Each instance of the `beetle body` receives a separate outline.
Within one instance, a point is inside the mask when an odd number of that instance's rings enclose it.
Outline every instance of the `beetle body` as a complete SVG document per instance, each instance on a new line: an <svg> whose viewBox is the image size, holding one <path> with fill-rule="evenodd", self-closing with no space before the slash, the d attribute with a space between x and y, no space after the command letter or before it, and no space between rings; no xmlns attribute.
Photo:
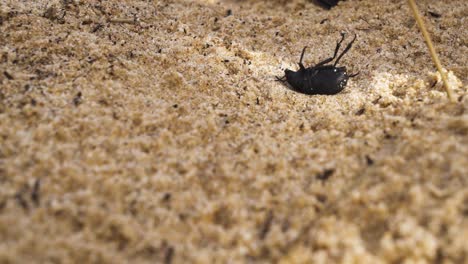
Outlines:
<svg viewBox="0 0 468 264"><path fill-rule="evenodd" d="M357 75L359 73L348 75L346 67L338 67L336 66L340 59L351 49L352 45L356 39L356 37L348 44L344 50L338 57L333 65L326 65L336 58L341 45L344 39L345 34L342 34L341 40L337 43L333 57L327 59L312 67L305 68L302 62L306 48L303 49L299 64L300 69L298 71L294 71L287 69L285 71L285 75L281 78L277 77L277 81L286 82L290 85L292 89L298 92L311 95L316 94L332 95L341 92L346 86L348 79Z"/></svg>
<svg viewBox="0 0 468 264"><path fill-rule="evenodd" d="M288 83L297 91L306 94L323 94L332 95L338 93L343 90L347 83L349 77L347 74L346 67L321 66L323 67L301 69L295 72L290 70L285 71L285 75Z"/></svg>

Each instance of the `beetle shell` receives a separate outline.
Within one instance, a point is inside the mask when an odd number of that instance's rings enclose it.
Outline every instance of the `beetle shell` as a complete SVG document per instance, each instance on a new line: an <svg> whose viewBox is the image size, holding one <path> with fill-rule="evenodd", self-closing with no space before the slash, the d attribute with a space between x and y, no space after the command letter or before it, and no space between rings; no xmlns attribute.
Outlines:
<svg viewBox="0 0 468 264"><path fill-rule="evenodd" d="M286 69L285 74L287 81L294 90L306 94L319 94L332 95L341 92L345 87L349 78L345 67L321 66L323 67L302 69L296 72Z"/></svg>

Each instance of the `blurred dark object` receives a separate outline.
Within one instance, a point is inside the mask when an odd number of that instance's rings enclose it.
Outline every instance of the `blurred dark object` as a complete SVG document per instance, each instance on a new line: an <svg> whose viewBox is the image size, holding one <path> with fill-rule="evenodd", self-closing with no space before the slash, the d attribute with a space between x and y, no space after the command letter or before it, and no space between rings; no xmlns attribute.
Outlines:
<svg viewBox="0 0 468 264"><path fill-rule="evenodd" d="M315 2L328 9L329 9L334 6L337 5L340 0L315 0Z"/></svg>
<svg viewBox="0 0 468 264"><path fill-rule="evenodd" d="M428 11L428 14L433 17L435 18L439 18L443 16L442 15L438 13L430 11Z"/></svg>

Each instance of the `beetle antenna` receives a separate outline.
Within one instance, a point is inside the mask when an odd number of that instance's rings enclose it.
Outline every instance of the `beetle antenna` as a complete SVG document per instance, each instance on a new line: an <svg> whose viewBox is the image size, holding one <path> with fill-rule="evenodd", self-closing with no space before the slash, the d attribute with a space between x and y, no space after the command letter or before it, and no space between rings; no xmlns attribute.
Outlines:
<svg viewBox="0 0 468 264"><path fill-rule="evenodd" d="M302 63L306 48L308 47L306 46L305 46L302 51L299 63L298 63L300 67L301 70L305 69L304 65Z"/></svg>
<svg viewBox="0 0 468 264"><path fill-rule="evenodd" d="M357 37L356 33L352 41L348 44L344 50L338 57L333 66L336 66L340 60L351 48Z"/></svg>
<svg viewBox="0 0 468 264"><path fill-rule="evenodd" d="M347 76L350 78L356 77L356 76L360 74L360 72L357 72L357 73L349 75Z"/></svg>
<svg viewBox="0 0 468 264"><path fill-rule="evenodd" d="M287 79L284 79L287 77L285 76L281 77L281 78L277 76L274 77L276 77L276 81L283 82Z"/></svg>

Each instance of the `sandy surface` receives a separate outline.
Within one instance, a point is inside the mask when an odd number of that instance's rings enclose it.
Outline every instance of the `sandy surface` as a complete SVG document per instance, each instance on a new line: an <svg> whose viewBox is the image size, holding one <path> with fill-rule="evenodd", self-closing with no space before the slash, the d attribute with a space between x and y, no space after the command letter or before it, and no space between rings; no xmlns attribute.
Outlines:
<svg viewBox="0 0 468 264"><path fill-rule="evenodd" d="M0 0L0 263L244 263L248 262L317 263L466 263L468 259L468 123L467 103L468 1L417 0L445 67L452 72L450 79L455 88L456 102L449 104L406 1L347 0L328 12L310 1L77 1L28 1ZM301 49L307 45L306 66L331 56L341 31L359 35L354 47L340 64L362 74L351 80L343 92L334 96L311 96L295 93L273 79L287 68L296 69Z"/></svg>

